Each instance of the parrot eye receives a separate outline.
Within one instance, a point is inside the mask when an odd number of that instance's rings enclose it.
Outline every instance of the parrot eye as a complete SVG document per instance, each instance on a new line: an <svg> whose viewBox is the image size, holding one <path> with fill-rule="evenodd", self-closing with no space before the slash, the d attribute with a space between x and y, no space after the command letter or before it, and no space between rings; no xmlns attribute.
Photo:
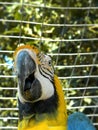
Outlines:
<svg viewBox="0 0 98 130"><path fill-rule="evenodd" d="M50 59L48 62L49 67L50 66L52 65L52 61Z"/></svg>

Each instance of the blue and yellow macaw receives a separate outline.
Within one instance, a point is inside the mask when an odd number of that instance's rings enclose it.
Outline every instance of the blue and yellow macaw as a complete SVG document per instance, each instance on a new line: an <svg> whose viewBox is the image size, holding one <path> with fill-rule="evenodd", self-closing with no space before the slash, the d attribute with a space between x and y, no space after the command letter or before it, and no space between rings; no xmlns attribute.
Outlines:
<svg viewBox="0 0 98 130"><path fill-rule="evenodd" d="M68 121L67 122L67 117L66 102L64 99L64 95L62 89L61 84L58 78L54 73L54 70L52 64L51 58L47 55L44 54L39 51L36 47L28 45L24 45L17 48L14 54L14 65L15 71L17 75L18 81L18 95L19 113L19 117L18 130L95 130L94 126L92 125L86 116L82 113L74 113L68 117Z"/></svg>
<svg viewBox="0 0 98 130"><path fill-rule="evenodd" d="M18 81L18 89L19 113L19 117L18 130L67 130L67 116L66 103L64 99L64 96L60 82L58 78L54 73L54 70L52 65L51 58L47 55L44 54L40 52L39 51L36 47L27 45L24 45L17 48L14 54L14 63L15 71L17 75Z"/></svg>

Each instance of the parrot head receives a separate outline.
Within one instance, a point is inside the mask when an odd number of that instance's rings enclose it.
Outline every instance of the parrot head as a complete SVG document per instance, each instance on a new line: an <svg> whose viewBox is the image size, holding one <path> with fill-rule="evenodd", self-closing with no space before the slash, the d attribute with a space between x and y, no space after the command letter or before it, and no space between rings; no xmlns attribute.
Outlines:
<svg viewBox="0 0 98 130"><path fill-rule="evenodd" d="M53 67L51 62L51 58L47 55L44 54L39 51L36 47L27 45L23 45L23 46L18 47L15 52L14 55L15 62L14 67L15 65L15 71L18 78L18 85L19 99L22 103L27 102L36 102L40 100L45 100L49 98L54 95L55 90L53 82L54 72Z"/></svg>
<svg viewBox="0 0 98 130"><path fill-rule="evenodd" d="M58 78L54 73L54 71L51 58L48 55L44 54L38 50L35 46L25 45L21 45L23 46L18 47L15 52L14 55L14 67L18 81L18 97L19 117L19 130L28 130L25 128L29 128L29 127L33 129L33 127L38 125L38 122L42 123L43 121L47 122L47 126L58 126L60 125L64 127L65 128L67 120L67 116L66 105L64 98L64 93L63 95L62 87ZM42 128L43 130L43 125Z"/></svg>

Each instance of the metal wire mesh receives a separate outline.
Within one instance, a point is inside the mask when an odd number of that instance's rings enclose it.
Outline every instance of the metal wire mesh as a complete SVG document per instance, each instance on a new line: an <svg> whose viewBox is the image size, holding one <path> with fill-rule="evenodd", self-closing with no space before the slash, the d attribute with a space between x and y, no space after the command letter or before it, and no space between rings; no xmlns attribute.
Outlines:
<svg viewBox="0 0 98 130"><path fill-rule="evenodd" d="M44 44L51 44L50 49L57 44L56 50L46 52L54 59L54 66L58 74L59 78L62 82L63 88L65 95L66 100L67 98L68 104L68 113L76 111L82 111L86 113L90 117L97 129L98 127L98 81L97 83L98 75L98 44L98 40L97 36L90 32L90 36L86 35L87 31L91 30L94 32L93 28L98 28L98 19L96 18L95 22L91 23L87 21L79 22L69 22L69 19L66 18L66 16L70 16L72 12L77 11L87 11L83 14L87 18L92 18L91 14L93 10L97 12L98 10L97 4L92 1L88 1L88 6L72 6L71 1L67 1L66 7L49 5L45 0L40 3L27 2L25 1L9 2L0 2L0 8L5 8L7 5L10 9L10 6L19 6L21 12L20 14L20 18L14 19L9 14L9 19L4 17L0 17L0 23L5 26L9 26L12 24L19 25L18 34L13 32L9 33L0 33L0 37L1 43L0 58L1 56L0 65L1 70L0 75L0 99L1 103L0 114L1 114L0 119L0 129L7 129L5 130L12 129L17 129L18 114L17 101L17 90L16 77L13 72L12 58L10 63L4 59L6 57L12 57L15 47L23 42L29 42L33 41L39 48L43 48ZM44 22L45 14L46 10L50 12L54 10L63 12L63 22L56 21L53 23ZM24 14L24 8L29 8L39 9L42 12L40 21L36 20L26 20ZM40 26L40 35L36 37L32 35L23 35L23 24L34 26ZM48 27L53 27L54 30L57 29L59 33L54 36L49 35L48 37L44 34L45 28L48 29ZM78 34L72 37L69 33L67 37L67 33L72 27L72 30L78 29L83 31L76 31ZM7 45L11 43L13 47L13 40L14 42L14 46L12 51L9 47L3 47L3 41L8 42ZM3 73L4 69L2 67L6 68L7 73ZM8 86L2 83L11 82ZM70 50L70 48L75 48L77 51ZM8 95L5 95L6 91L10 91ZM5 106L6 102L12 105ZM84 45L86 48L86 50L83 50ZM90 59L88 63L87 59ZM1 60L3 59L6 61Z"/></svg>

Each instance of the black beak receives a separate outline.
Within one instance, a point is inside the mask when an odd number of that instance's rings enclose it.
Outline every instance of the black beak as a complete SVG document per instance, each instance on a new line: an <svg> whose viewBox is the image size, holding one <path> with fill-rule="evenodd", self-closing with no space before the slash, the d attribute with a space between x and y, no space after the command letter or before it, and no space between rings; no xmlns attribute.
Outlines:
<svg viewBox="0 0 98 130"><path fill-rule="evenodd" d="M16 66L18 81L20 92L23 98L28 101L33 101L40 97L41 93L41 86L39 82L35 77L34 75L36 70L36 65L35 61L34 61L26 50L23 50L22 52L21 50L17 56L16 62Z"/></svg>
<svg viewBox="0 0 98 130"><path fill-rule="evenodd" d="M25 88L25 80L31 75L33 75L36 68L36 65L33 59L31 59L31 58L27 51L22 51L18 54L16 64L17 71L17 74L19 82L20 85L18 85L22 87L21 88L22 92L24 90L29 88ZM28 85L27 87L29 87Z"/></svg>

